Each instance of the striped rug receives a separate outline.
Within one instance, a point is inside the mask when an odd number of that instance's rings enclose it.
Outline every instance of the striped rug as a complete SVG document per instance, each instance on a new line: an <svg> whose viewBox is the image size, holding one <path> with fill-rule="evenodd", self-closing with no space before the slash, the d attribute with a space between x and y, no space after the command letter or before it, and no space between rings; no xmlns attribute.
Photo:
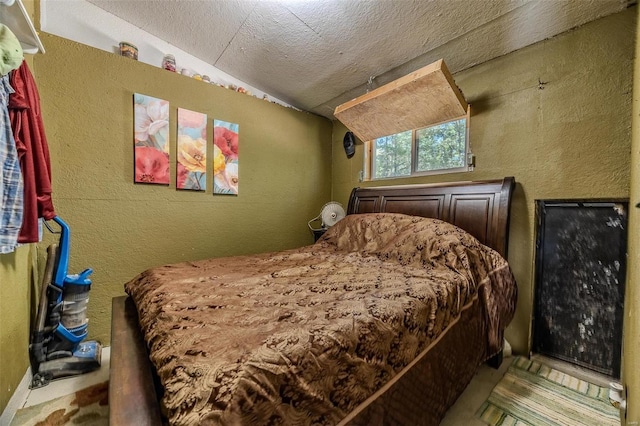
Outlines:
<svg viewBox="0 0 640 426"><path fill-rule="evenodd" d="M619 411L610 404L608 397L608 389L583 381L539 363L523 357L516 357L505 375L493 390L490 396L477 411L476 416L486 423L493 426L538 426L555 425L578 426L620 426Z"/></svg>

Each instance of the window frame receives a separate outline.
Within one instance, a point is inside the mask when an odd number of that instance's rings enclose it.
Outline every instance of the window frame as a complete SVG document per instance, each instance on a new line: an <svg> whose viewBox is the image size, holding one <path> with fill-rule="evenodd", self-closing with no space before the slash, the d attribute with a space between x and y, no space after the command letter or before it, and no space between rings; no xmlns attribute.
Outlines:
<svg viewBox="0 0 640 426"><path fill-rule="evenodd" d="M375 140L370 140L365 142L363 180L366 181L378 181L394 179L401 179L415 177L453 173L458 173L472 171L475 165L475 159L471 150L469 134L470 126L470 105L468 105L466 114L452 119L440 122L427 126L415 129L411 129L411 161L410 174L406 175L394 176L375 178L374 175L375 170L373 149L374 149ZM460 120L465 119L465 165L460 167L422 171L417 171L417 148L416 131ZM402 133L408 131L406 130L398 133Z"/></svg>

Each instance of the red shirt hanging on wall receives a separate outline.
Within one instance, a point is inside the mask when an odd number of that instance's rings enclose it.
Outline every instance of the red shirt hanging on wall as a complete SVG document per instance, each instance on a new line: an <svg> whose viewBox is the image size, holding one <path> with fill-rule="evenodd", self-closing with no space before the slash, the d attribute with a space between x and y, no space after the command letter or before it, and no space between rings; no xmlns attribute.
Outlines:
<svg viewBox="0 0 640 426"><path fill-rule="evenodd" d="M24 181L24 209L23 222L18 240L19 243L39 242L38 227L38 218L51 219L56 215L51 197L51 179L49 151L42 120L39 95L35 82L26 62L24 60L20 67L11 73L10 84L16 92L10 95L8 108Z"/></svg>

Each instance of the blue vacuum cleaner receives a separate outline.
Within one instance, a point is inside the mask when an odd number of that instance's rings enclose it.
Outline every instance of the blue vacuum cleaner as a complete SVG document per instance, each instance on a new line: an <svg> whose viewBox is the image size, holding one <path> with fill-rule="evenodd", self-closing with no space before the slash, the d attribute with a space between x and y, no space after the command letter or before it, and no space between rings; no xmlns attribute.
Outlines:
<svg viewBox="0 0 640 426"><path fill-rule="evenodd" d="M83 342L87 335L88 320L86 314L89 292L91 288L90 276L94 271L88 268L78 274L67 275L70 247L70 227L57 215L53 219L60 227L60 231L56 232L45 222L46 227L53 233L60 234L59 244L52 244L47 249L47 261L41 287L41 296L34 329L31 336L30 353L33 376L30 388L37 388L45 386L52 380L86 373L98 369L101 362L101 343L94 341Z"/></svg>

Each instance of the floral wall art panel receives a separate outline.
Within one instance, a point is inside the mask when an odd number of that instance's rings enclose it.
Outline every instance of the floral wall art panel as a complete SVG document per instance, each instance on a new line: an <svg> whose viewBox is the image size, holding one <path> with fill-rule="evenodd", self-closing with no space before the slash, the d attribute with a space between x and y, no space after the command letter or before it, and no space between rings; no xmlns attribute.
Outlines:
<svg viewBox="0 0 640 426"><path fill-rule="evenodd" d="M134 123L135 128L134 157L135 172L134 183L140 183L169 185L170 176L169 157L169 102L145 95L134 93Z"/></svg>
<svg viewBox="0 0 640 426"><path fill-rule="evenodd" d="M238 195L238 163L239 125L219 120L214 120L214 154L213 163L214 185L213 194L225 194Z"/></svg>
<svg viewBox="0 0 640 426"><path fill-rule="evenodd" d="M178 108L177 153L177 181L176 185L177 189L193 190L200 191L206 190L206 148L207 132L206 130L207 118L206 114L192 111L186 109Z"/></svg>

